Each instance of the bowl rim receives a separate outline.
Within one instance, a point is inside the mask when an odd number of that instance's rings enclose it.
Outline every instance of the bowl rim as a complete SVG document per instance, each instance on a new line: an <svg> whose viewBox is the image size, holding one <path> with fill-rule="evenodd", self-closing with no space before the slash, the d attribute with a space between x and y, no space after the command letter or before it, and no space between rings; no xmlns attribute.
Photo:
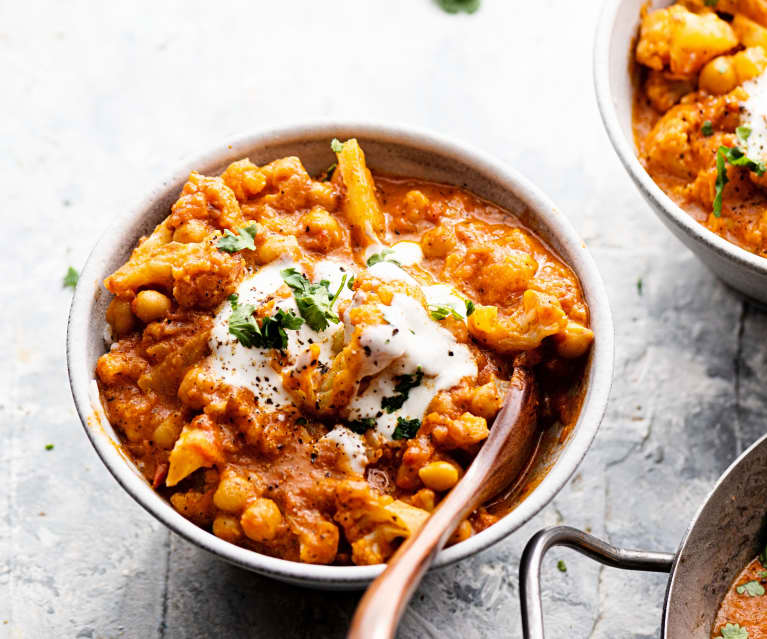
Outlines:
<svg viewBox="0 0 767 639"><path fill-rule="evenodd" d="M104 430L89 423L94 413L89 394L93 375L83 355L91 332L98 329L89 327L89 317L98 290L103 289L100 279L101 262L118 249L120 239L131 225L149 213L153 204L168 187L187 177L191 170L216 161L230 161L233 154L247 155L249 149L272 144L356 136L371 138L380 143L398 144L457 161L510 192L529 207L532 216L541 221L569 255L567 262L579 278L589 305L591 324L596 334L589 371L589 380L579 417L570 439L543 479L517 507L492 526L464 541L443 550L434 561L433 568L445 566L485 549L516 530L541 510L568 481L591 445L605 411L613 374L614 339L612 319L606 289L592 257L570 222L541 191L516 171L467 144L459 143L439 134L402 124L326 120L271 128L234 136L182 162L148 190L147 195L108 226L95 244L82 271L72 299L67 329L66 357L70 386L76 409L89 440L113 477L134 500L172 531L198 546L235 565L292 583L323 588L353 588L363 586L382 572L384 566L334 566L306 564L268 556L229 543L200 528L182 516L130 467L123 455Z"/></svg>
<svg viewBox="0 0 767 639"><path fill-rule="evenodd" d="M718 235L697 221L666 194L655 182L639 161L635 151L633 140L629 140L624 133L619 121L616 108L617 101L610 88L610 44L619 9L627 0L605 0L597 25L593 54L593 78L599 112L611 143L624 167L644 197L653 205L653 209L669 224L735 266L761 276L767 275L767 259L750 252ZM633 92L628 96L633 102Z"/></svg>

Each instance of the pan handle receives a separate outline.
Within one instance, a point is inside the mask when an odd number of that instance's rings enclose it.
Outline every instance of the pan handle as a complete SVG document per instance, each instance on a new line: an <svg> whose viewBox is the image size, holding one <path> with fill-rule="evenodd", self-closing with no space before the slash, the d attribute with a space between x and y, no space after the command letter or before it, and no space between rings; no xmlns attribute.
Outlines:
<svg viewBox="0 0 767 639"><path fill-rule="evenodd" d="M544 639L543 615L540 588L540 569L544 555L551 547L559 545L571 548L605 565L628 570L660 572L670 572L675 555L670 553L642 551L617 548L593 536L572 527L560 526L541 530L532 537L526 546L520 562L520 593L523 635L524 639Z"/></svg>

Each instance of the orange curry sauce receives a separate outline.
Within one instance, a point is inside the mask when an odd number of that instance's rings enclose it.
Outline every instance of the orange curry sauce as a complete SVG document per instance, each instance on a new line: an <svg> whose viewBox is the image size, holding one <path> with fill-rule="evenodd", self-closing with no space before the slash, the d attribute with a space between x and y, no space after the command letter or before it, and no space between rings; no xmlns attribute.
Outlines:
<svg viewBox="0 0 767 639"><path fill-rule="evenodd" d="M747 631L749 639L767 639L767 566L762 565L759 559L754 559L735 580L723 601L716 617L712 632L714 638L722 636L722 628L728 624L736 624Z"/></svg>
<svg viewBox="0 0 767 639"><path fill-rule="evenodd" d="M192 174L168 216L104 284L114 296L106 315L114 342L98 362L96 374L105 413L122 438L124 449L151 484L184 516L227 541L273 556L312 563L367 564L385 562L404 538L413 533L471 463L501 405L515 362L533 370L539 390L539 425L544 434L554 422L571 429L581 407L585 364L593 337L581 287L571 270L515 217L461 189L417 180L373 177L355 140L348 140L337 153L338 169L313 180L296 157L282 158L259 168L246 159L231 164L219 178ZM244 284L288 258L310 278L326 259L354 274L331 309L336 316L325 331L335 331L329 356L319 352L324 333L311 331L305 316L303 356L278 347L245 346L234 337L226 348L265 361L291 402L284 406L215 370L212 357L222 349L215 327L234 313L227 299ZM406 414L402 431L382 432L376 422L388 417L388 407L367 420L351 421L349 404L386 372L370 374L365 331L385 330L393 304L404 299L429 328L419 340L439 336L461 350L474 369L453 386L436 391L419 414ZM369 266L369 253L404 240L418 243L424 259L409 265ZM263 328L279 306L294 302L294 291L280 280L273 292L251 311L250 321ZM466 304L466 311L435 313L424 297L427 285L449 284ZM453 544L493 524L504 512L479 508L454 533ZM403 378L416 387L431 382L421 369L414 367ZM356 442L357 466L339 444L342 438ZM243 241L242 248L221 249L235 234ZM298 333L287 327L292 345Z"/></svg>

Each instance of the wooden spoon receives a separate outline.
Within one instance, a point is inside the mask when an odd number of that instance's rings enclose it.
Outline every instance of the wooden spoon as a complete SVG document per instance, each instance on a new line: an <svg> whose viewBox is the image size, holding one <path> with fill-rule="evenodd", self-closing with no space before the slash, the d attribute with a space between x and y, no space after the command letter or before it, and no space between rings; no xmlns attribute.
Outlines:
<svg viewBox="0 0 767 639"><path fill-rule="evenodd" d="M524 368L518 367L515 371L501 410L495 420L489 435L463 477L433 512L418 532L407 539L390 559L384 572L372 583L359 603L347 639L390 639L394 636L400 619L410 598L430 565L460 522L477 507L508 487L526 467L536 443L536 421L537 395L532 374Z"/></svg>

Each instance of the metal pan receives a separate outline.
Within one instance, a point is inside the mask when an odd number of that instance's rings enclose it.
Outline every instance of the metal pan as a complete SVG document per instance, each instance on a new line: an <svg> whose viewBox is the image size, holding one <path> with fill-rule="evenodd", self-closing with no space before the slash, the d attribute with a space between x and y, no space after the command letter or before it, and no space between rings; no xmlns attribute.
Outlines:
<svg viewBox="0 0 767 639"><path fill-rule="evenodd" d="M520 567L520 593L524 639L544 639L543 613L540 592L540 567L546 551L553 546L567 546L606 565L622 569L671 573L666 592L660 637L668 639L709 639L714 619L721 601L737 575L762 549L767 538L767 434L740 456L725 472L694 517L676 553L620 549L572 527L557 527L541 530L529 540L522 557Z"/></svg>

